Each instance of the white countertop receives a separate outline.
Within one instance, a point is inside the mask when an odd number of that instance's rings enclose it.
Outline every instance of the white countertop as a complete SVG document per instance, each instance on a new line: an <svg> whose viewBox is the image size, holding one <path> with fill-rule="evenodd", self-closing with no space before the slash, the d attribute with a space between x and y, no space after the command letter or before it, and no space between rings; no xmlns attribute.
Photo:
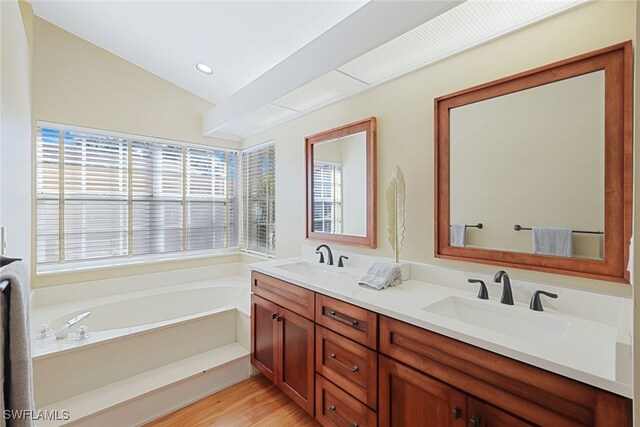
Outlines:
<svg viewBox="0 0 640 427"><path fill-rule="evenodd" d="M553 308L553 304L545 304L545 312L536 312L529 309L527 304L517 300L514 306L507 307L499 303L499 298L492 294L490 300L482 300L482 304L487 304L501 310L507 309L528 316L538 316L541 320L558 319L568 323L566 330L557 342L544 343L527 339L527 331L523 329L521 337L504 334L423 310L423 308L452 296L474 301L477 289L474 285L464 289L430 283L421 276L422 280L408 279L399 286L377 291L358 286L357 281L365 271L353 268L327 270L326 274L312 276L295 273L277 267L306 260L301 258L270 261L253 264L252 269L381 314L473 345L623 396L632 398L631 376L628 383L616 380L616 347L620 335L618 323L588 318Z"/></svg>

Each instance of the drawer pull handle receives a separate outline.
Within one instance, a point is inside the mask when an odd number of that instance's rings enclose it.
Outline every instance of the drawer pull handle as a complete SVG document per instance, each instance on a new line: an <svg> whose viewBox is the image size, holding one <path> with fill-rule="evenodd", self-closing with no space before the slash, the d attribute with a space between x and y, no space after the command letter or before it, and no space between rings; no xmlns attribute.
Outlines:
<svg viewBox="0 0 640 427"><path fill-rule="evenodd" d="M357 365L349 366L339 361L335 353L330 353L330 358L334 360L337 363L347 369L351 370L351 372L355 373L359 371L359 367Z"/></svg>
<svg viewBox="0 0 640 427"><path fill-rule="evenodd" d="M480 417L478 416L472 416L470 419L471 427L480 427Z"/></svg>
<svg viewBox="0 0 640 427"><path fill-rule="evenodd" d="M328 408L334 413L334 417L335 416L342 421L351 426L349 427L359 427L359 424L356 422L351 423L351 424L336 412L336 406L334 405L332 405Z"/></svg>
<svg viewBox="0 0 640 427"><path fill-rule="evenodd" d="M271 319L274 320L277 318L278 314L276 313L272 313L271 315Z"/></svg>
<svg viewBox="0 0 640 427"><path fill-rule="evenodd" d="M351 320L344 319L336 315L336 313L334 310L330 310L327 312L329 317L333 318L333 319L342 323L350 326L355 327L359 325L359 321L355 319L351 319Z"/></svg>
<svg viewBox="0 0 640 427"><path fill-rule="evenodd" d="M461 418L462 414L461 408L457 407L456 407L452 410L453 414L453 418L456 419L457 419Z"/></svg>
<svg viewBox="0 0 640 427"><path fill-rule="evenodd" d="M281 321L283 320L283 316L278 315L276 318L276 321Z"/></svg>

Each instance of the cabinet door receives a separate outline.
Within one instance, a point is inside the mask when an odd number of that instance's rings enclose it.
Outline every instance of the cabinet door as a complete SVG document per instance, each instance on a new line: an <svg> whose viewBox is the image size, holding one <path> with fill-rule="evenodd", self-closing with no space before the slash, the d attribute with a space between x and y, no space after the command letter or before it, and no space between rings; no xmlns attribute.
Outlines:
<svg viewBox="0 0 640 427"><path fill-rule="evenodd" d="M467 410L470 427L528 427L534 425L525 422L497 408L485 403L472 398L468 396L467 403Z"/></svg>
<svg viewBox="0 0 640 427"><path fill-rule="evenodd" d="M251 363L269 379L273 382L277 384L276 371L277 373L278 347L278 324L277 319L279 307L274 304L255 295L252 295L251 324L252 329L251 334Z"/></svg>
<svg viewBox="0 0 640 427"><path fill-rule="evenodd" d="M466 395L455 389L403 365L381 355L379 361L379 427L425 426L434 427L467 427Z"/></svg>
<svg viewBox="0 0 640 427"><path fill-rule="evenodd" d="M279 350L278 361L278 371L277 375L279 387L300 406L313 416L314 410L314 323L292 312L280 307L279 311L280 315L277 317Z"/></svg>

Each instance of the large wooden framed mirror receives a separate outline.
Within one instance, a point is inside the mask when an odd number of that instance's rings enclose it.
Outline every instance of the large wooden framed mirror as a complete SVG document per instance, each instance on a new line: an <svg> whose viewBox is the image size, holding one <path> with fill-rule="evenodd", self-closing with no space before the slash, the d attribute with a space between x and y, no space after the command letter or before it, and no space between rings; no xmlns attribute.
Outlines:
<svg viewBox="0 0 640 427"><path fill-rule="evenodd" d="M307 238L371 248L376 248L376 196L377 192L376 177L376 118L373 117L306 137L306 189Z"/></svg>
<svg viewBox="0 0 640 427"><path fill-rule="evenodd" d="M627 268L632 221L632 79L632 47L630 41L438 98L435 102L436 188L436 257L571 275L620 282L630 282Z"/></svg>

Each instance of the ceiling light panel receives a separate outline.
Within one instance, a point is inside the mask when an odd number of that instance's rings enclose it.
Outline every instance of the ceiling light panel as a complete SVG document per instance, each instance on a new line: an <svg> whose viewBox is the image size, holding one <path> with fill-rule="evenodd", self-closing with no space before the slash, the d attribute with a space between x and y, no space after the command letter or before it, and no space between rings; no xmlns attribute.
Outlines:
<svg viewBox="0 0 640 427"><path fill-rule="evenodd" d="M331 72L305 85L274 101L274 104L298 111L307 111L357 92L368 86L362 82L337 71L331 71Z"/></svg>
<svg viewBox="0 0 640 427"><path fill-rule="evenodd" d="M569 9L586 2L588 0L538 0L516 1L492 0L467 0L467 1L381 46L340 67L339 70L370 84L376 84L414 70L501 36Z"/></svg>

